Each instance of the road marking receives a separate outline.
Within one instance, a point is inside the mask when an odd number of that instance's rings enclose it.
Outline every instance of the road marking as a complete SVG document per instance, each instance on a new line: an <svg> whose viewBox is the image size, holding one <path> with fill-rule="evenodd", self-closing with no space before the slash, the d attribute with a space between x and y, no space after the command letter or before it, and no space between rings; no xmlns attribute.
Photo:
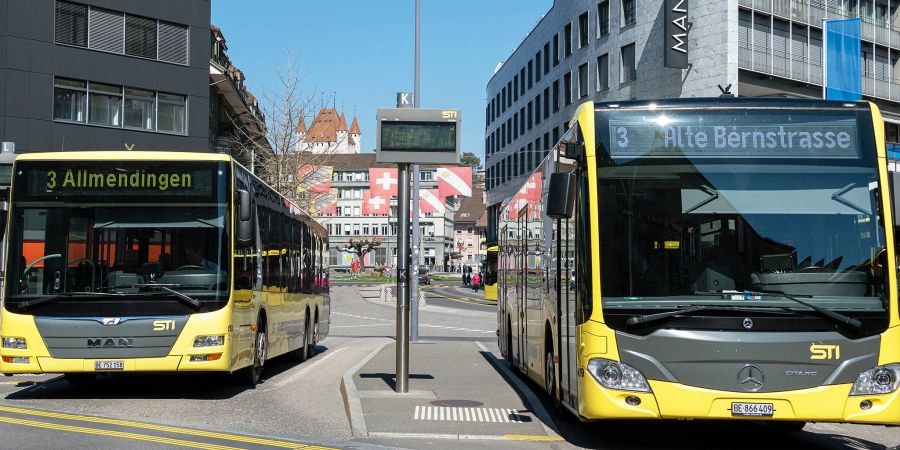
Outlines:
<svg viewBox="0 0 900 450"><path fill-rule="evenodd" d="M385 324L352 325L332 326L330 328L336 328L355 327L366 326L389 325L395 323L395 321L390 319L385 319L355 315L346 313L332 312L332 314L362 319L386 322ZM461 331L477 333L483 333L487 334L492 333L496 333L496 330L481 330L469 329L458 327L420 323L419 327L446 329L456 331Z"/></svg>
<svg viewBox="0 0 900 450"><path fill-rule="evenodd" d="M328 328L334 329L335 328L352 328L365 327L386 326L390 326L393 324L389 323L380 323L378 324L372 324L350 325L337 325L339 326L332 325Z"/></svg>
<svg viewBox="0 0 900 450"><path fill-rule="evenodd" d="M426 290L426 296L433 296L453 301L480 306L493 308L497 306L493 304L488 304L480 303L464 299L453 297L446 296L441 294L438 294L430 290Z"/></svg>
<svg viewBox="0 0 900 450"><path fill-rule="evenodd" d="M304 375L321 363L338 353L348 348L349 347L342 347L328 351L328 353L315 360L298 372L275 384L273 388L265 389L264 393L284 386L291 383L301 376Z"/></svg>
<svg viewBox="0 0 900 450"><path fill-rule="evenodd" d="M175 439L148 435L82 427L58 424L54 423L37 421L0 416L0 422L10 423L25 426L78 433L98 435L166 444L186 447L207 449L212 450L236 450L240 448L236 447L225 446L200 442Z"/></svg>
<svg viewBox="0 0 900 450"><path fill-rule="evenodd" d="M6 412L16 414L36 416L52 418L137 428L177 434L181 434L255 444L269 446L286 448L315 450L320 449L328 449L328 447L311 446L296 442L280 441L270 439L190 429L124 420L59 413L4 406L0 406L0 412Z"/></svg>
<svg viewBox="0 0 900 450"><path fill-rule="evenodd" d="M509 423L524 423L533 421L530 417L526 420L527 414L519 410L504 408L471 408L449 407L423 406L416 406L413 415L415 420L438 421L476 422Z"/></svg>
<svg viewBox="0 0 900 450"><path fill-rule="evenodd" d="M565 440L559 436L551 436L529 435L516 435L508 434L503 437L508 440L523 441L553 442Z"/></svg>

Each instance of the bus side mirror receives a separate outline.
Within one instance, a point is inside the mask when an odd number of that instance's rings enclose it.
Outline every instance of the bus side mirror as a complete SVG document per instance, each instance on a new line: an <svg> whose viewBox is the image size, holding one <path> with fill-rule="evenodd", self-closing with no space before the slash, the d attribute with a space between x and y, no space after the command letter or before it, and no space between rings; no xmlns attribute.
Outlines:
<svg viewBox="0 0 900 450"><path fill-rule="evenodd" d="M240 247L252 247L255 241L255 235L251 218L251 202L249 192L245 190L238 190L238 210L237 233L236 239L237 243Z"/></svg>
<svg viewBox="0 0 900 450"><path fill-rule="evenodd" d="M555 219L568 219L572 217L574 210L575 188L575 177L573 173L565 172L551 173L546 209L548 217Z"/></svg>
<svg viewBox="0 0 900 450"><path fill-rule="evenodd" d="M900 192L895 191L896 188L900 187L900 174L895 173L891 173L891 177L889 179L889 190L893 203L893 217L894 227L900 227Z"/></svg>

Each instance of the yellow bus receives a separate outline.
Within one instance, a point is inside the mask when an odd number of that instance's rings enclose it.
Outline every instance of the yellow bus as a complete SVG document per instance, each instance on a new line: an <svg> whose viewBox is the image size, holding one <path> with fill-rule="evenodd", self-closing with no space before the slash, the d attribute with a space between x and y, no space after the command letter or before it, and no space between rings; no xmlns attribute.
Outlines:
<svg viewBox="0 0 900 450"><path fill-rule="evenodd" d="M512 365L544 387L559 408L586 420L622 418L765 420L776 428L800 430L807 421L900 424L900 333L893 225L882 120L874 103L776 99L682 99L581 105L562 140L500 210L499 331L502 352Z"/></svg>
<svg viewBox="0 0 900 450"><path fill-rule="evenodd" d="M73 383L92 381L99 372L238 372L242 381L254 386L259 380L267 359L290 352L299 362L314 354L316 342L328 334L330 308L329 281L324 268L329 240L323 227L227 155L137 151L129 152L74 152L21 155L15 161L7 238L6 281L0 312L0 373L63 373Z"/></svg>
<svg viewBox="0 0 900 450"><path fill-rule="evenodd" d="M498 251L498 246L492 245L487 247L487 254L482 266L484 281L484 296L486 301L497 301L497 273Z"/></svg>

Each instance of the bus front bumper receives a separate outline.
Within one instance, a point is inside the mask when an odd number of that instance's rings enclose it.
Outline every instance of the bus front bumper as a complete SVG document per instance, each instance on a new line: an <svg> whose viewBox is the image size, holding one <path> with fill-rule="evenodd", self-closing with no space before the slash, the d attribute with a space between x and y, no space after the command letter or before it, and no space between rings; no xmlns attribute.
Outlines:
<svg viewBox="0 0 900 450"><path fill-rule="evenodd" d="M131 372L194 372L198 371L223 372L231 370L231 362L226 352L214 361L191 361L191 355L172 355L155 358L136 358L112 360L113 361L121 361L123 367L119 369L107 370L97 370L97 362L107 362L111 360L87 359L60 359L47 356L32 357L24 355L17 355L14 362L6 362L10 357L4 358L0 363L0 373L7 374L64 373L77 373L81 372L102 373Z"/></svg>
<svg viewBox="0 0 900 450"><path fill-rule="evenodd" d="M720 391L689 386L675 383L649 380L652 393L620 391L602 388L591 377L583 377L583 394L580 413L586 419L640 418L651 419L714 419L868 423L873 424L900 425L900 390L890 394L849 396L852 384L832 385L786 392L750 393ZM772 416L739 416L732 413L732 403L772 403ZM627 400L629 396L641 399L638 405L629 404Z"/></svg>

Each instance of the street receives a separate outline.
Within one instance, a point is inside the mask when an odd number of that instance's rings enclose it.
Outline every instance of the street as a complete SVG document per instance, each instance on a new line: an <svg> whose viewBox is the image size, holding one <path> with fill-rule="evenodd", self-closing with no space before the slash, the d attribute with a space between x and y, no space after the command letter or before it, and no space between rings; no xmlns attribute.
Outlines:
<svg viewBox="0 0 900 450"><path fill-rule="evenodd" d="M19 376L0 378L0 446L7 448L69 448L90 442L106 447L129 448L196 446L258 448L308 445L330 447L364 447L370 445L409 448L602 448L606 449L703 448L756 448L777 445L791 448L882 449L900 446L900 434L896 429L877 426L810 424L801 433L781 433L758 423L649 422L579 423L570 419L541 424L552 432L543 438L544 428L527 423L504 425L510 429L534 433L524 440L493 440L475 437L462 441L458 436L491 431L480 423L459 421L447 425L457 437L421 435L423 423L399 433L376 434L370 423L370 436L354 436L346 413L340 385L342 376L379 347L393 348L394 305L360 297L355 286L346 285L333 289L332 334L319 345L316 357L300 365L279 358L267 364L263 382L255 389L246 389L224 376L192 375L149 375L105 376L88 386L73 386L58 376ZM479 300L483 292L460 289L451 283L439 282L427 288L427 305L420 313L420 335L424 345L414 345L413 349L444 349L462 358L488 351L496 366L482 362L483 372L462 368L445 376L485 393L464 399L491 405L490 398L502 391L517 392L497 371L507 364L500 359L495 340L495 310ZM372 422L380 408L393 408L390 393L367 401L366 422ZM529 395L547 404L540 388L518 379ZM435 377L412 365L412 373ZM525 399L522 409L532 410ZM388 357L385 372L392 367Z"/></svg>

